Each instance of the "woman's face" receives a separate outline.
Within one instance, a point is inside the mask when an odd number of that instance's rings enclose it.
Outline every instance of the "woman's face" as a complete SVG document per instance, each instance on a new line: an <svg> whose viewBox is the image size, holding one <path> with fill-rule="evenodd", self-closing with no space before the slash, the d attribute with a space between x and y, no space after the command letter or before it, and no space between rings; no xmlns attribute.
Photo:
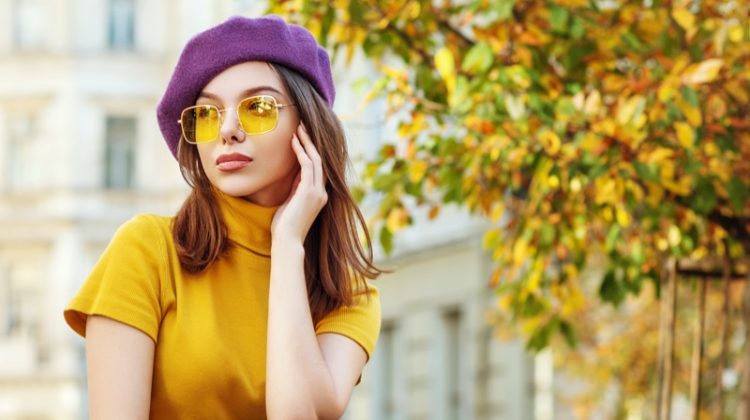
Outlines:
<svg viewBox="0 0 750 420"><path fill-rule="evenodd" d="M248 97L258 95L272 95L278 104L291 104L291 100L279 76L268 63L255 61L238 64L228 68L211 80L204 88L196 101L196 105L213 105L225 110L218 140L197 145L202 166L212 185L228 195L245 198L262 206L274 206L282 204L289 194L292 182L300 168L291 145L292 136L299 124L299 116L294 106L279 108L277 125L272 131L256 135L248 135L240 127L236 110L238 102Z"/></svg>

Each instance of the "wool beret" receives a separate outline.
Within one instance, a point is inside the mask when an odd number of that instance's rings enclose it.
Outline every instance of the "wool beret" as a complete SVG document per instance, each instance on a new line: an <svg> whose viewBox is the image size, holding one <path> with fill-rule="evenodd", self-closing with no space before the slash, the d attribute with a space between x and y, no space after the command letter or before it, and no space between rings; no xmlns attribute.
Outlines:
<svg viewBox="0 0 750 420"><path fill-rule="evenodd" d="M288 24L278 16L270 15L258 18L232 17L218 25L197 34L188 41L179 58L165 92L157 107L157 118L160 129L171 152L175 157L181 136L181 128L178 123L182 110L195 104L200 92L213 78L224 70L236 64L249 61L262 61L276 63L296 71L306 78L327 103L332 107L335 97L335 90L331 73L329 56L308 30L300 26Z"/></svg>

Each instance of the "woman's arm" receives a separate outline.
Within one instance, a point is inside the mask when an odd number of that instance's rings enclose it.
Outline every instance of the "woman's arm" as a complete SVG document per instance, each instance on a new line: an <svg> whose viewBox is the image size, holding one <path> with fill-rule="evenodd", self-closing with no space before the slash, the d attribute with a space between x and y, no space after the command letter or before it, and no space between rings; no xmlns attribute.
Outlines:
<svg viewBox="0 0 750 420"><path fill-rule="evenodd" d="M315 218L327 201L320 159L306 132L300 128L291 143L300 162L301 171L289 199L277 211L272 228L272 250L267 342L266 407L268 418L273 419L303 418L308 419L337 419L342 416L357 380L366 362L366 352L351 339L337 334L322 334L316 337L308 300L304 269L305 250L302 242Z"/></svg>
<svg viewBox="0 0 750 420"><path fill-rule="evenodd" d="M366 362L366 355L363 349L349 338L336 334L322 334L316 338L308 302L303 269L303 250L301 246L274 245L269 301L266 398L268 419L304 418L309 419L337 419L342 416L357 380Z"/></svg>
<svg viewBox="0 0 750 420"><path fill-rule="evenodd" d="M86 353L88 377L89 412L91 420L106 419L148 419L149 415L155 343L149 336L137 329L117 321L101 316L89 316L86 325Z"/></svg>

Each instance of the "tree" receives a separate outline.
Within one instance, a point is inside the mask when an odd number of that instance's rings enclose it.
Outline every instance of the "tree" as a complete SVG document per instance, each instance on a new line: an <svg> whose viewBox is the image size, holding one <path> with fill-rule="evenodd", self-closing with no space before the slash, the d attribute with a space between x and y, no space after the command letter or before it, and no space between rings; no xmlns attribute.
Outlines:
<svg viewBox="0 0 750 420"><path fill-rule="evenodd" d="M521 323L531 349L542 349L556 333L572 344L577 340L570 317L583 303L579 274L593 254L606 255L605 270L597 286L602 300L619 305L629 292L637 294L647 280L657 282L663 261L670 257L741 256L750 254L750 24L746 2L719 0L477 0L455 1L338 0L333 2L277 0L270 9L307 25L325 46L350 58L358 48L379 65L384 77L373 84L370 97L387 96L390 110L401 115L397 139L381 148L377 159L367 164L366 185L384 195L378 214L380 243L389 251L394 233L410 223L411 199L435 216L443 204L455 203L488 218L494 225L483 238L497 265L491 281L503 306Z"/></svg>

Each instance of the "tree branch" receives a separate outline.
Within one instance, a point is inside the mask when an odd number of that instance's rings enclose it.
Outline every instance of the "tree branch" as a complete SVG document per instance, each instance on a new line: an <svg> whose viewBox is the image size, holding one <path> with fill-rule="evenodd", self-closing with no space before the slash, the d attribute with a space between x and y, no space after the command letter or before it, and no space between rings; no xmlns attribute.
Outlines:
<svg viewBox="0 0 750 420"><path fill-rule="evenodd" d="M747 253L750 253L750 233L748 230L748 226L750 226L750 217L735 217L723 215L718 210L714 210L706 216L708 220L726 230L729 235L740 242Z"/></svg>

